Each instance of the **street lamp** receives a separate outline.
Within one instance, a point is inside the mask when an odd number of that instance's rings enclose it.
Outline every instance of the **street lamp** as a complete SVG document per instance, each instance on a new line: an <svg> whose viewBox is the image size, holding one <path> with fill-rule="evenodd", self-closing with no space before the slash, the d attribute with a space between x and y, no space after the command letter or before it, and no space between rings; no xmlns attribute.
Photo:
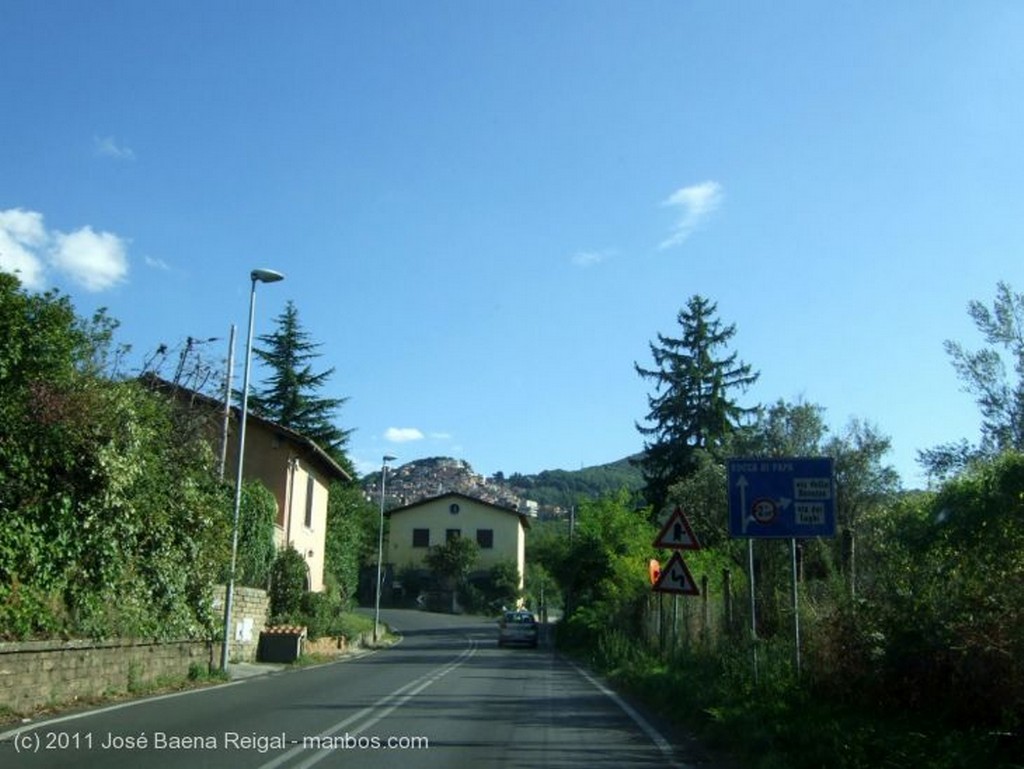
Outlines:
<svg viewBox="0 0 1024 769"><path fill-rule="evenodd" d="M257 282L269 283L284 280L284 274L268 269L255 269L250 272L251 286L248 333L244 368L237 463L237 471L233 511L231 565L225 600L224 625L221 654L221 669L227 673L228 665L231 621L238 543L238 529L241 500L248 397L255 307L256 287Z"/></svg>
<svg viewBox="0 0 1024 769"><path fill-rule="evenodd" d="M384 517L387 463L397 458L390 455L384 455L382 459L380 506L378 546L377 571L375 593L375 604L373 638L373 643L376 644L378 640L380 608L380 599L382 572Z"/></svg>

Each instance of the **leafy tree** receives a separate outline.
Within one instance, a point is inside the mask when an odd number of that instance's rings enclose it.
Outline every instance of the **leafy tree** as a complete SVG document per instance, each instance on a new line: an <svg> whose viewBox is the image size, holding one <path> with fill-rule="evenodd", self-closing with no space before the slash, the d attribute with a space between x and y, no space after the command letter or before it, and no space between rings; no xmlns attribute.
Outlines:
<svg viewBox="0 0 1024 769"><path fill-rule="evenodd" d="M639 617L650 590L647 571L649 559L654 555L652 543L657 531L643 516L638 516L629 493L623 491L595 500L582 500L575 532L572 541L549 549L549 554L557 558L546 559L541 563L558 582L566 598L567 641L616 628L639 632ZM558 559L557 554L562 546L566 557Z"/></svg>
<svg viewBox="0 0 1024 769"><path fill-rule="evenodd" d="M735 434L732 444L732 453L737 456L819 456L822 452L822 444L828 432L824 419L824 407L801 400L793 404L780 399L770 406L758 408L753 422Z"/></svg>
<svg viewBox="0 0 1024 769"><path fill-rule="evenodd" d="M431 547L426 555L424 560L427 567L440 582L452 585L456 585L464 581L472 569L478 556L478 545L470 539L456 536L451 538L444 544Z"/></svg>
<svg viewBox="0 0 1024 769"><path fill-rule="evenodd" d="M890 465L885 463L885 458L891 449L891 439L865 420L852 419L842 434L831 438L824 446L825 453L834 458L837 490L837 523L840 528L856 529L860 520L866 512L891 500L900 490L900 479L896 470Z"/></svg>
<svg viewBox="0 0 1024 769"><path fill-rule="evenodd" d="M477 560L479 548L476 542L464 537L454 536L442 545L431 547L425 557L424 562L443 591L451 591L451 611L456 611L456 597L460 591L473 603L474 593L467 579Z"/></svg>
<svg viewBox="0 0 1024 769"><path fill-rule="evenodd" d="M927 449L918 451L918 462L928 473L930 477L940 480L949 479L975 462L983 459L984 455L978 446L972 444L964 438L958 441L950 442Z"/></svg>
<svg viewBox="0 0 1024 769"><path fill-rule="evenodd" d="M359 572L365 556L372 552L376 556L376 529L379 515L375 506L367 501L361 490L356 486L336 482L331 486L329 495L325 549L325 579L337 589L342 603L347 604L354 600L358 592Z"/></svg>
<svg viewBox="0 0 1024 769"><path fill-rule="evenodd" d="M540 585L534 579L534 570L539 569L543 571L541 578L551 578L559 588L570 578L571 574L569 525L567 521L552 519L535 521L531 526L530 536L526 539L526 588L534 598L540 598L537 594ZM556 605L554 598L546 595L548 605Z"/></svg>
<svg viewBox="0 0 1024 769"><path fill-rule="evenodd" d="M563 519L536 520L531 526L530 536L527 538L525 559L526 563L525 588L530 605L539 610L563 605L564 597L562 592L563 578L568 579L569 573L568 565L570 541L569 536L569 522Z"/></svg>
<svg viewBox="0 0 1024 769"><path fill-rule="evenodd" d="M505 560L494 565L482 575L475 575L466 587L467 596L471 599L468 609L480 613L494 613L502 607L511 607L516 605L521 595L519 587L519 572L517 564L512 560Z"/></svg>
<svg viewBox="0 0 1024 769"><path fill-rule="evenodd" d="M518 565L510 559L494 565L488 572L489 581L494 593L487 596L492 602L512 605L519 599L520 593L519 585L520 579Z"/></svg>
<svg viewBox="0 0 1024 769"><path fill-rule="evenodd" d="M673 508L679 506L686 514L700 542L703 547L723 547L731 550L736 543L729 538L728 503L728 483L725 463L705 451L701 450L694 454L692 470L686 477L673 484L669 489L667 497L667 506Z"/></svg>
<svg viewBox="0 0 1024 769"><path fill-rule="evenodd" d="M69 299L55 291L37 294L22 291L18 278L0 271L0 339L4 339L0 351L0 392L4 392L3 406L11 405L11 396L32 381L46 381L54 385L67 382L76 370L88 360L91 348L87 334L76 316Z"/></svg>
<svg viewBox="0 0 1024 769"><path fill-rule="evenodd" d="M724 349L735 334L735 325L724 326L716 316L717 305L695 294L676 317L682 331L678 339L658 333L657 344L649 344L655 367L646 368L634 363L635 370L643 378L655 381L655 394L648 396L648 425L637 424L637 429L645 438L644 453L638 462L643 471L648 499L657 511L664 505L669 487L695 469L697 452L702 449L717 457L744 417L754 411L738 405L731 394L745 391L759 376L749 365L738 361L736 352L725 354Z"/></svg>
<svg viewBox="0 0 1024 769"><path fill-rule="evenodd" d="M548 570L542 563L532 562L527 558L525 582L526 599L529 605L539 612L547 612L549 607L560 605L563 600L560 587Z"/></svg>
<svg viewBox="0 0 1024 769"><path fill-rule="evenodd" d="M321 345L310 341L310 335L301 326L294 303L289 301L281 315L276 318L277 330L257 338L266 347L254 349L254 353L271 370L265 386L249 396L249 405L254 413L309 437L329 453L354 477L354 471L344 452L347 442L352 431L339 428L333 421L337 411L348 399L321 397L317 395L335 371L333 367L321 372L314 372L312 362L321 355L316 351Z"/></svg>
<svg viewBox="0 0 1024 769"><path fill-rule="evenodd" d="M980 445L972 446L964 440L945 444L919 452L918 461L933 475L941 479L948 477L979 458L996 456L1006 449L1024 450L1024 294L1015 293L1007 283L1000 281L997 285L996 296L991 308L976 299L968 303L968 313L989 347L971 352L958 342L947 340L944 346L963 385L964 390L975 397L982 419Z"/></svg>

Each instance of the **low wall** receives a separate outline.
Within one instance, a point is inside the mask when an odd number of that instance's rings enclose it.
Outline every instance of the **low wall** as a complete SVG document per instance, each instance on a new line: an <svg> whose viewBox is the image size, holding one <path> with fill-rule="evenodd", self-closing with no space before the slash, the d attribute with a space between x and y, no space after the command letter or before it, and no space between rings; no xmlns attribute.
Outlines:
<svg viewBox="0 0 1024 769"><path fill-rule="evenodd" d="M220 644L207 641L190 641L137 643L120 641L57 641L0 643L0 705L18 713L27 713L36 708L131 691L136 688L163 678L184 678L193 664L205 669L218 666Z"/></svg>
<svg viewBox="0 0 1024 769"><path fill-rule="evenodd" d="M36 708L127 692L163 678L184 679L194 664L204 670L220 668L220 633L214 640L193 640L143 642L128 640L95 641L87 640L53 640L0 643L0 705L18 713L27 713ZM269 600L265 591L246 587L235 587L233 602L233 631L229 649L229 661L255 661L260 634L267 620ZM214 610L223 613L225 586L217 586L214 591Z"/></svg>

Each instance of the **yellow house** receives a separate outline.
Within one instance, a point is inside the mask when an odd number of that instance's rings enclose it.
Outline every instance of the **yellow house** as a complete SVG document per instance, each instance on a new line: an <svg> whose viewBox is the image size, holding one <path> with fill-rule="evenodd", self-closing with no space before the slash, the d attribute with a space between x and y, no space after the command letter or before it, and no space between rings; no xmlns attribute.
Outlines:
<svg viewBox="0 0 1024 769"><path fill-rule="evenodd" d="M450 492L387 511L390 524L385 560L396 573L408 568L424 568L424 558L430 547L443 544L452 537L469 537L479 545L477 569L484 572L500 562L511 561L518 565L519 585L522 589L525 570L525 538L529 523L527 516L512 508L494 504L454 492Z"/></svg>
<svg viewBox="0 0 1024 769"><path fill-rule="evenodd" d="M273 494L277 502L278 514L275 526L275 543L279 549L290 545L302 555L307 565L307 589L319 593L323 588L323 580L329 486L335 480L350 480L346 472L311 439L290 429L250 413L247 422L243 476L245 480L260 480ZM237 476L237 438L228 442L227 460L228 478ZM238 410L233 409L233 416L237 418Z"/></svg>
<svg viewBox="0 0 1024 769"><path fill-rule="evenodd" d="M275 543L278 549L290 545L303 556L307 567L307 589L316 592L323 590L323 579L329 485L336 480L351 480L343 468L311 439L291 429L249 413L247 423L243 477L245 481L260 480L273 494L277 503L277 517L275 525ZM223 403L203 394L150 375L143 378L144 384L169 395L189 407L223 415ZM225 478L233 484L237 471L239 409L232 406L226 443ZM218 427L210 434L215 450L219 450L223 437L223 416L209 420Z"/></svg>

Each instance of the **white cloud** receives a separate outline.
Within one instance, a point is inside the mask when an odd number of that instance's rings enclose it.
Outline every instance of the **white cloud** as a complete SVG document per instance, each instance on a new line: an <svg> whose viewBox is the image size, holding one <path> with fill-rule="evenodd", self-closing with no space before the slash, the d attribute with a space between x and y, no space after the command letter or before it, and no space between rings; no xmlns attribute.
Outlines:
<svg viewBox="0 0 1024 769"><path fill-rule="evenodd" d="M612 256L612 251L580 251L574 254L571 258L572 263L577 266L583 268L590 267L605 261Z"/></svg>
<svg viewBox="0 0 1024 769"><path fill-rule="evenodd" d="M720 206L724 195L721 184L710 180L692 186L681 188L670 195L661 205L679 208L679 217L670 236L659 244L659 249L666 249L682 244L707 217Z"/></svg>
<svg viewBox="0 0 1024 769"><path fill-rule="evenodd" d="M45 266L39 252L46 244L47 238L42 215L36 212L19 209L0 211L0 270L16 274L25 287L34 290L43 288Z"/></svg>
<svg viewBox="0 0 1024 769"><path fill-rule="evenodd" d="M0 210L0 269L16 274L27 289L36 290L45 288L47 268L53 268L91 292L101 291L122 282L128 274L127 242L113 233L94 231L89 225L68 233L46 230L42 213L20 209Z"/></svg>
<svg viewBox="0 0 1024 769"><path fill-rule="evenodd" d="M387 441L395 443L403 443L421 440L426 436L417 428L403 428L389 427L385 432L384 437Z"/></svg>
<svg viewBox="0 0 1024 769"><path fill-rule="evenodd" d="M123 281L128 271L125 242L113 234L105 232L94 232L91 227L87 226L68 234L59 232L55 234L52 258L55 267L65 273L89 291L94 292L109 288Z"/></svg>
<svg viewBox="0 0 1024 769"><path fill-rule="evenodd" d="M144 256L144 262L147 266L164 271L170 271L170 266L164 260L146 255L148 256Z"/></svg>
<svg viewBox="0 0 1024 769"><path fill-rule="evenodd" d="M430 438L437 440L444 441L451 440L453 437L451 433L443 432L434 432L430 434Z"/></svg>
<svg viewBox="0 0 1024 769"><path fill-rule="evenodd" d="M126 146L118 144L112 135L105 137L94 137L94 152L97 156L113 158L119 160L135 160L135 154L133 150Z"/></svg>

